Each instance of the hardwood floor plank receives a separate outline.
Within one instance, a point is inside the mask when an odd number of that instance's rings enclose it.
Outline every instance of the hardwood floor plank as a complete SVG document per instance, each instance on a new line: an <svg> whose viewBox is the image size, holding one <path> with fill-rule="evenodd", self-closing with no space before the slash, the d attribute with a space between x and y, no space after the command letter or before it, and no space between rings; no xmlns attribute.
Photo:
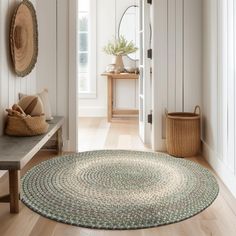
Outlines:
<svg viewBox="0 0 236 236"><path fill-rule="evenodd" d="M2 231L1 236L28 236L37 222L40 216L36 214L24 206L20 208L22 209L21 210L20 214L11 215L10 218L11 223ZM2 226L2 221L1 224ZM1 229L0 231L1 233Z"/></svg>
<svg viewBox="0 0 236 236"><path fill-rule="evenodd" d="M66 224L59 224L59 222L56 226L54 231L52 235L49 236L53 236L79 236L83 235L83 234L80 233L84 230L82 229L77 227L65 225ZM85 233L84 236L85 235L86 235Z"/></svg>
<svg viewBox="0 0 236 236"><path fill-rule="evenodd" d="M57 222L49 220L43 217L39 217L38 221L37 221L32 230L29 236L36 236L53 235L57 224L58 224Z"/></svg>

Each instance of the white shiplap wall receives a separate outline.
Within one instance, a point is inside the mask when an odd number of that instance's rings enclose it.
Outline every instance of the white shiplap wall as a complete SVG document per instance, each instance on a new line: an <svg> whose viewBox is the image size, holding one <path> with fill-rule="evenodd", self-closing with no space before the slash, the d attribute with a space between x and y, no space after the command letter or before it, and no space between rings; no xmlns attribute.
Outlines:
<svg viewBox="0 0 236 236"><path fill-rule="evenodd" d="M203 88L203 116L204 114L203 127L204 155L231 191L236 197L236 151L235 147L236 141L236 128L235 124L236 118L235 114L236 110L236 23L236 0L204 0L203 3L204 28L203 37Z"/></svg>
<svg viewBox="0 0 236 236"><path fill-rule="evenodd" d="M153 2L153 26L154 30L153 41L154 56L153 61L153 84L154 120L156 121L153 126L153 138L155 141L154 150L165 150L165 108L170 112L179 111L193 111L196 105L201 105L202 100L201 96L202 70L202 63L201 65L202 53L202 4L202 0L157 0Z"/></svg>
<svg viewBox="0 0 236 236"><path fill-rule="evenodd" d="M18 93L20 92L28 94L33 94L36 90L36 75L35 70L29 75L24 78L20 78L15 75L12 69L9 47L9 32L11 17L18 2L21 1L13 0L1 0L0 3L0 134L2 134L4 129L5 115L5 109L11 106L18 101ZM35 0L33 0L32 3L35 3Z"/></svg>
<svg viewBox="0 0 236 236"><path fill-rule="evenodd" d="M38 92L46 87L49 91L49 94L53 115L57 115L64 116L66 121L63 129L64 145L65 149L69 149L69 116L76 116L76 112L69 114L69 59L69 1L61 0L37 0L39 34L39 55L37 69L37 81L36 85Z"/></svg>

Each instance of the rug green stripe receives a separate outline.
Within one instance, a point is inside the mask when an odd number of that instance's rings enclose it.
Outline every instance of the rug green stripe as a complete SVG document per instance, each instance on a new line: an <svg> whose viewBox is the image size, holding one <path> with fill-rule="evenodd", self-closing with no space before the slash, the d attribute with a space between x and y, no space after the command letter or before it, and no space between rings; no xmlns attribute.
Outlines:
<svg viewBox="0 0 236 236"><path fill-rule="evenodd" d="M72 225L90 228L103 229L137 229L153 227L179 222L195 215L207 208L217 197L219 190L218 184L213 176L208 170L193 162L182 159L177 159L161 153L155 153L134 151L114 150L102 150L69 155L46 161L35 167L26 174L22 180L22 201L30 208L34 211L46 217L54 220Z"/></svg>

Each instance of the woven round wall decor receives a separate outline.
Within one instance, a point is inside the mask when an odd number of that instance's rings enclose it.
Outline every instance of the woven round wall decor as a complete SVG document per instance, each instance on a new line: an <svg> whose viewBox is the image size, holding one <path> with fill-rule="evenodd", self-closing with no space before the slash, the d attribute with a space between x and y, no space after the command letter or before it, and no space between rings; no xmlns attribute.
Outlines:
<svg viewBox="0 0 236 236"><path fill-rule="evenodd" d="M34 7L32 3L27 0L23 0L17 7L14 13L11 24L10 35L10 48L13 65L15 73L19 76L23 77L29 74L34 68L37 61L38 53L38 28L36 12Z"/></svg>

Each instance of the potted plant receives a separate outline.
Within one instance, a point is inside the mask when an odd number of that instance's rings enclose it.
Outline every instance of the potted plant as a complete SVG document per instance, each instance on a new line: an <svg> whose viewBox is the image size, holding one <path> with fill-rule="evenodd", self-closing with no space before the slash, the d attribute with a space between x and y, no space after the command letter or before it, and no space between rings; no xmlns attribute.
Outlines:
<svg viewBox="0 0 236 236"><path fill-rule="evenodd" d="M104 51L109 55L111 55L115 56L115 66L116 71L122 72L124 71L123 56L136 52L138 49L131 40L130 42L125 39L123 35L118 38L108 42L108 44L104 47Z"/></svg>

